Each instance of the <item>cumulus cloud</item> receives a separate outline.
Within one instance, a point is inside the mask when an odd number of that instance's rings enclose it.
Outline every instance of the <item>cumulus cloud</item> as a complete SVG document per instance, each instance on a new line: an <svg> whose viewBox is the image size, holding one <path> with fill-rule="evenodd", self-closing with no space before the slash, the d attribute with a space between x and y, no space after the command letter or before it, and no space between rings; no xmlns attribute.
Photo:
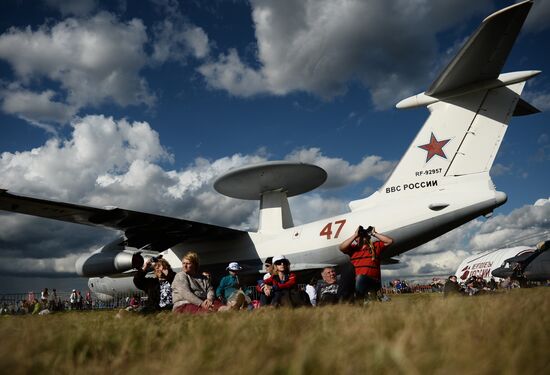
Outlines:
<svg viewBox="0 0 550 375"><path fill-rule="evenodd" d="M530 236L550 229L550 199L539 199L534 205L530 205L519 208L513 211L507 216L499 215L484 223L475 237L470 241L472 246L477 249L484 250L494 248L497 243L497 247L510 245L519 237Z"/></svg>
<svg viewBox="0 0 550 375"><path fill-rule="evenodd" d="M500 163L495 163L491 168L490 172L491 176L499 176L509 174L511 173L512 168L509 166L504 165Z"/></svg>
<svg viewBox="0 0 550 375"><path fill-rule="evenodd" d="M153 48L152 60L156 63L163 63L170 60L184 62L187 56L191 55L197 58L203 58L207 56L209 51L208 37L202 28L182 23L183 24L175 23L171 20L165 20L155 26L155 42Z"/></svg>
<svg viewBox="0 0 550 375"><path fill-rule="evenodd" d="M387 108L399 99L426 85L437 62L438 49L436 34L449 28L475 14L488 10L489 1L481 1L465 8L460 1L435 2L387 1L382 3L374 1L358 1L310 0L295 2L274 2L252 1L252 12L258 51L258 69L244 62L235 50L231 49L214 60L207 62L198 69L210 86L240 96L249 96L257 94L269 94L282 95L296 91L310 92L327 99L343 93L351 81L359 81L370 90L376 108Z"/></svg>
<svg viewBox="0 0 550 375"><path fill-rule="evenodd" d="M35 125L53 133L55 132L55 128L50 125L52 123L68 123L76 113L76 107L55 100L56 93L51 90L46 90L42 92L34 92L24 89L18 88L14 85L0 94L4 99L1 105L2 110L6 113L15 115Z"/></svg>
<svg viewBox="0 0 550 375"><path fill-rule="evenodd" d="M533 204L516 209L506 215L498 215L487 220L477 219L470 222L409 252L399 256L401 264L383 267L385 277L414 277L427 276L432 274L447 275L454 273L462 260L471 255L489 250L511 247L521 245L534 245L539 241L548 239L550 232L550 199L544 198L538 200Z"/></svg>
<svg viewBox="0 0 550 375"><path fill-rule="evenodd" d="M139 162L147 164L162 160L171 160L172 156L162 147L157 133L150 128L149 124L142 122L129 123L125 120L116 121L102 116L88 116L73 123L74 130L71 139L63 141L57 138L52 138L43 145L30 151L13 153L3 152L0 157L1 186L26 193L44 195L57 199L82 202L90 188L96 186L99 171L114 172L120 170L128 170L133 163Z"/></svg>
<svg viewBox="0 0 550 375"><path fill-rule="evenodd" d="M339 187L362 181L370 177L381 179L386 179L394 167L396 162L386 161L379 156L365 156L360 163L356 165L352 165L347 161L340 158L333 158L324 156L319 148L310 148L297 150L286 156L286 160L296 161L318 165L327 171L328 176L327 180L323 186L325 188L330 188Z"/></svg>
<svg viewBox="0 0 550 375"><path fill-rule="evenodd" d="M317 220L338 215L349 211L348 202L335 198L328 198L316 193L300 196L296 196L289 199L289 204L291 208L295 225L300 225Z"/></svg>
<svg viewBox="0 0 550 375"><path fill-rule="evenodd" d="M63 16L72 16L54 24L48 22L34 30L29 26L23 29L11 28L0 35L0 58L10 64L16 79L0 91L1 108L6 113L14 115L54 133L56 124L66 124L85 107L97 107L106 103L114 103L120 106L144 105L149 108L155 105L157 99L143 75L142 70L147 67L154 67L170 61L185 63L190 56L202 60L210 55L210 42L204 30L185 19L177 1L167 0L154 1L163 19L147 28L141 19L122 21L114 14L106 12L93 13L97 10L97 0L64 1L47 0L48 5L59 10Z"/></svg>
<svg viewBox="0 0 550 375"><path fill-rule="evenodd" d="M216 61L206 63L200 66L198 70L204 77L210 87L217 89L225 90L234 95L245 97L249 97L254 95L267 93L284 94L284 92L270 89L266 78L262 72L254 70L242 62L235 49L230 49L227 54L220 54Z"/></svg>
<svg viewBox="0 0 550 375"><path fill-rule="evenodd" d="M153 26L153 53L151 57L154 63L162 63L168 61L177 61L181 63L185 62L188 56L192 56L201 59L207 57L210 51L209 39L203 29L185 20L177 1L171 0L155 0L154 2L158 7L164 17L163 21L158 23Z"/></svg>
<svg viewBox="0 0 550 375"><path fill-rule="evenodd" d="M19 90L2 90L3 108L6 112L18 115L34 123L51 122L64 122L83 106L96 106L110 100L121 106L144 104L151 107L155 102L155 96L151 93L145 80L139 74L148 59L143 47L147 41L146 29L141 20L134 19L127 22L120 22L113 14L102 12L88 19L68 18L52 26L44 25L35 30L28 27L24 29L12 28L0 36L0 57L11 65L17 80L14 84L19 85ZM55 96L51 91L31 92L31 87L45 78L59 85L60 90ZM39 104L39 109L33 111L26 106L31 102Z"/></svg>

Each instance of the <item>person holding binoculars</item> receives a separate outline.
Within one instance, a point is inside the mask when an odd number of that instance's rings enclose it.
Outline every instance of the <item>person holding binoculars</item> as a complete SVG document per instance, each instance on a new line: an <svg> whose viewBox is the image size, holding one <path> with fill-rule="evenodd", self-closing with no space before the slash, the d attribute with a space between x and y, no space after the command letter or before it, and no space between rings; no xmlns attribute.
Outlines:
<svg viewBox="0 0 550 375"><path fill-rule="evenodd" d="M369 226L366 230L360 225L352 236L341 243L339 247L340 251L349 256L355 270L355 299L376 300L381 289L380 256L383 250L393 243L393 239L383 234L376 232L375 227Z"/></svg>

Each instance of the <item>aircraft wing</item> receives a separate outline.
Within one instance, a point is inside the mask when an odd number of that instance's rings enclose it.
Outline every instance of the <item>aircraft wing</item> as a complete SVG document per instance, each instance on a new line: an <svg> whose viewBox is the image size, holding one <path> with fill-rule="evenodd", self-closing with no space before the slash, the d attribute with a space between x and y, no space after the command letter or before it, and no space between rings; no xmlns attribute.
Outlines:
<svg viewBox="0 0 550 375"><path fill-rule="evenodd" d="M532 1L525 1L503 9L486 18L474 34L465 44L427 91L426 95L437 97L440 94L478 82L497 79L532 5Z"/></svg>
<svg viewBox="0 0 550 375"><path fill-rule="evenodd" d="M126 237L128 246L141 248L147 245L152 251L162 251L182 241L193 241L207 238L212 239L226 239L245 235L247 232L228 228L181 219L153 214L117 208L100 208L41 199L8 193L6 189L0 189L0 210L2 210L79 224L103 227L123 231Z"/></svg>

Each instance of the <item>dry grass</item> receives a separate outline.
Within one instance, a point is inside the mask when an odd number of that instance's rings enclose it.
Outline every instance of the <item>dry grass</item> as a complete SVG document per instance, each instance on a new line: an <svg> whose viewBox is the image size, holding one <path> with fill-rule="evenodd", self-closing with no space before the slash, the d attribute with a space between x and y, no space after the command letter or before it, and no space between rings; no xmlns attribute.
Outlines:
<svg viewBox="0 0 550 375"><path fill-rule="evenodd" d="M125 373L159 374L206 373L243 374L250 373L273 374L359 374L367 372L389 374L537 374L550 373L550 288L537 288L472 298L444 298L440 295L412 295L395 297L390 303L377 303L368 307L340 306L312 309L284 310L262 310L251 312L215 314L204 316L174 316L168 313L151 316L127 314L121 319L116 319L116 312L64 313L48 316L1 317L0 322L0 368L2 373Z"/></svg>

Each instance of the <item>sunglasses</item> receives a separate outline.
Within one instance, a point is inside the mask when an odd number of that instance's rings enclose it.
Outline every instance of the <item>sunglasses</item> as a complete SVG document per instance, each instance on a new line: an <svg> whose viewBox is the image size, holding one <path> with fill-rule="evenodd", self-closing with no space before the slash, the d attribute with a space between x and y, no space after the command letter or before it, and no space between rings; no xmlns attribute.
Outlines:
<svg viewBox="0 0 550 375"><path fill-rule="evenodd" d="M287 265L290 263L287 261L282 260L284 261L278 261L273 264L278 265L284 265L282 264Z"/></svg>

